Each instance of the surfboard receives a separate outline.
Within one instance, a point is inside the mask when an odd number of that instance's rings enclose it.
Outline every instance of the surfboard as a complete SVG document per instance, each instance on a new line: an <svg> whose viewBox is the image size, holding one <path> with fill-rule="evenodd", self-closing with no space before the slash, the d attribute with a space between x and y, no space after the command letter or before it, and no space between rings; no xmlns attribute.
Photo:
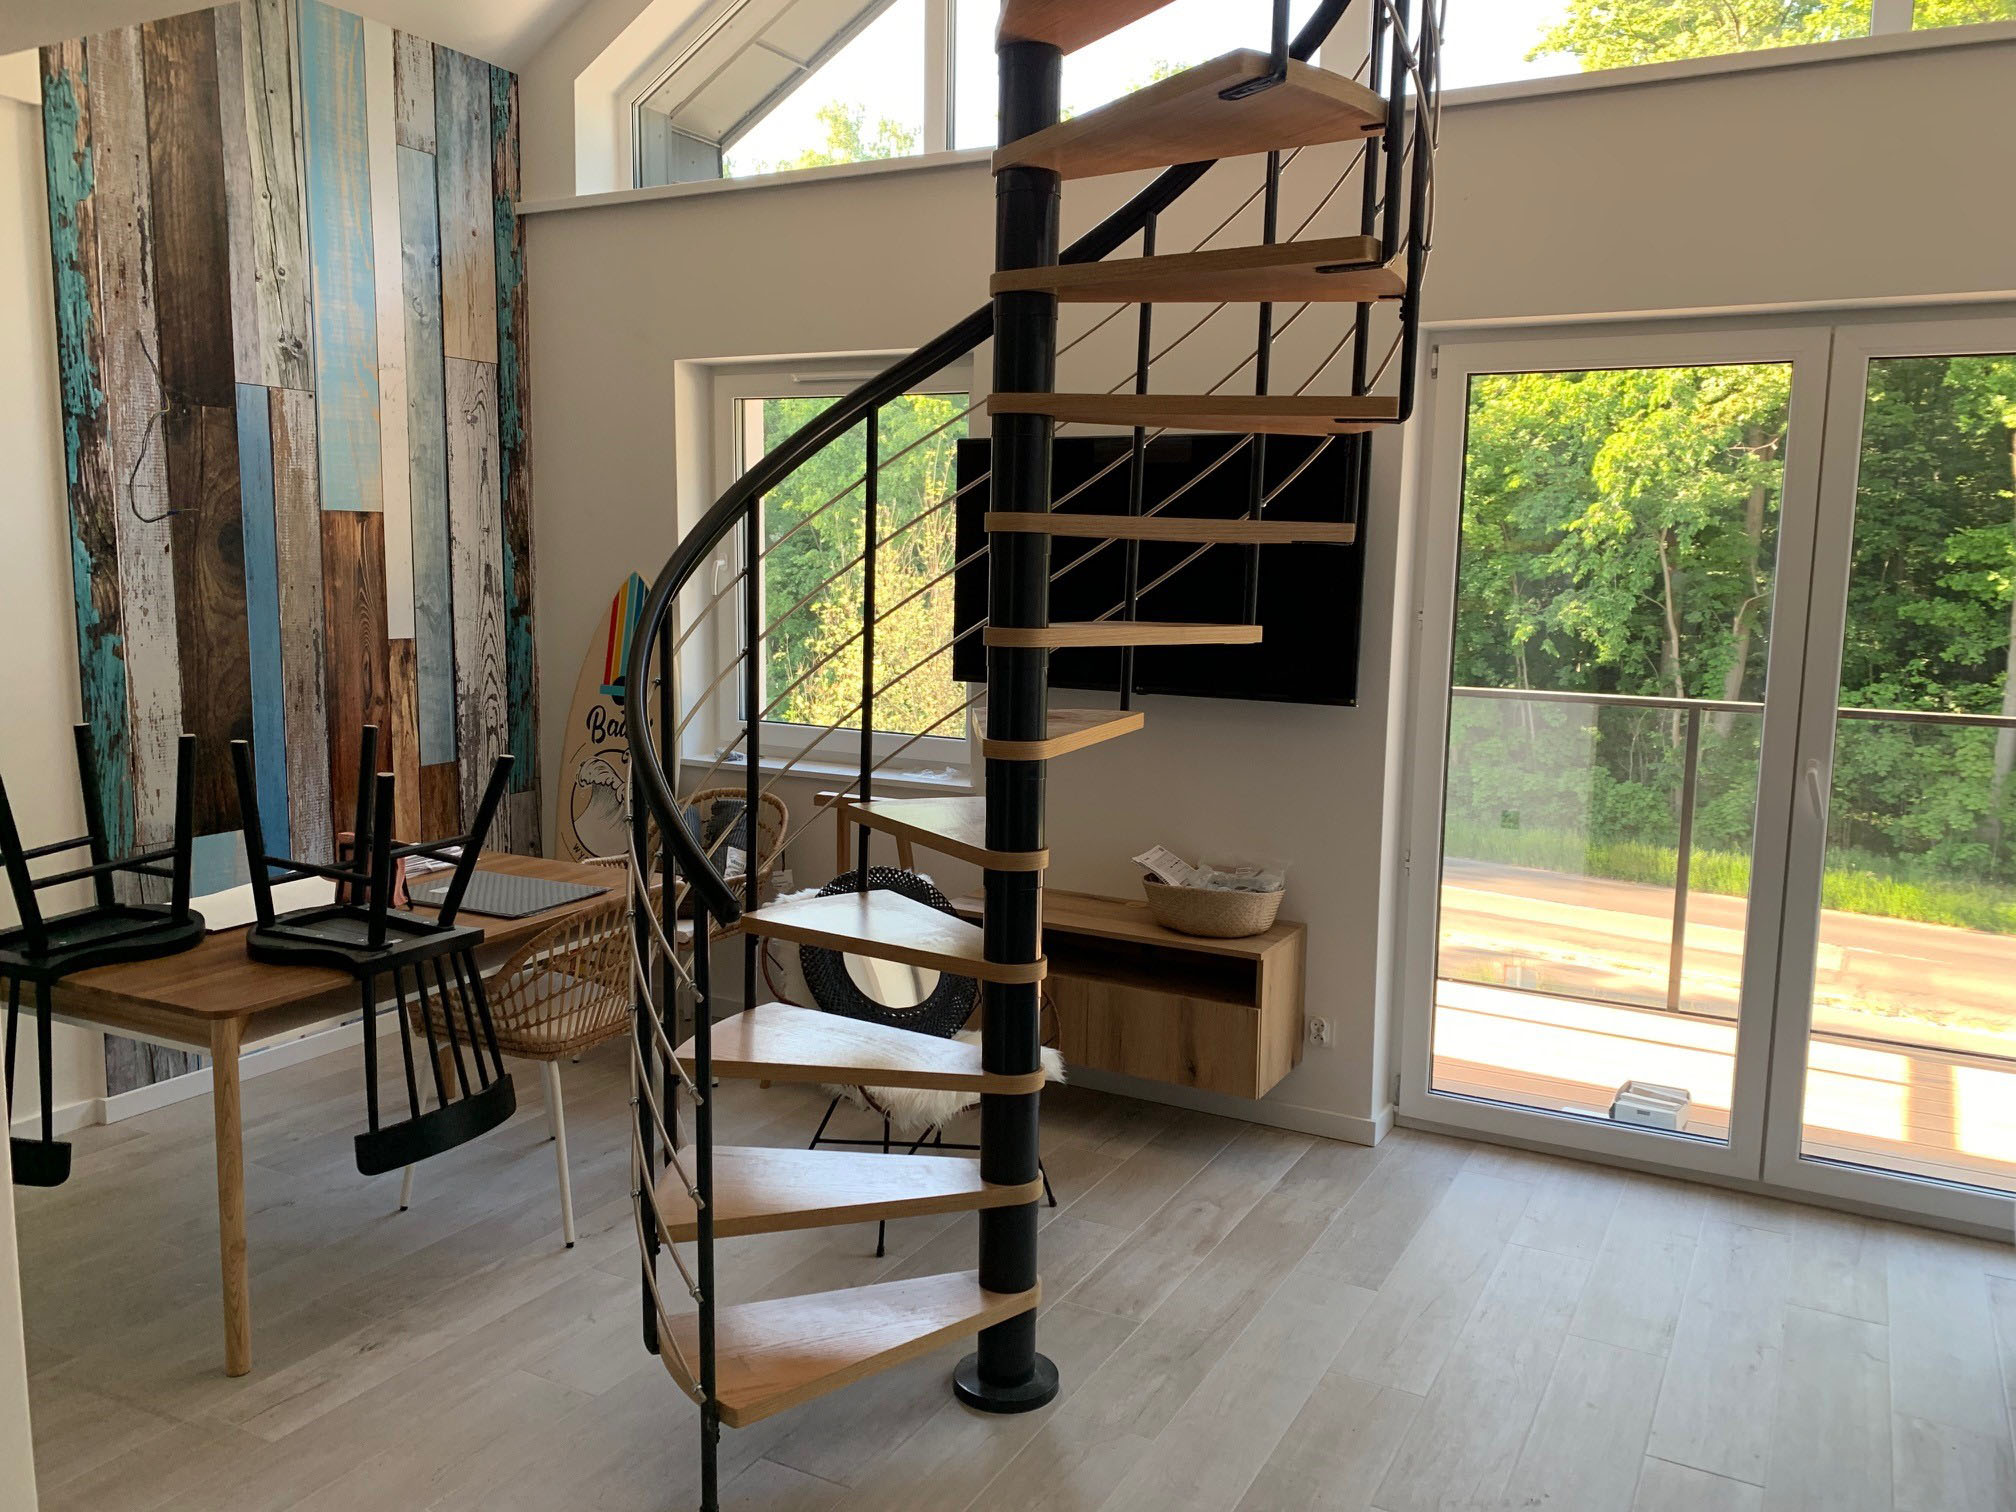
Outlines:
<svg viewBox="0 0 2016 1512"><path fill-rule="evenodd" d="M589 646L576 685L563 751L558 819L563 850L571 860L624 855L629 842L626 803L629 784L625 668L649 587L635 572L618 589Z"/></svg>

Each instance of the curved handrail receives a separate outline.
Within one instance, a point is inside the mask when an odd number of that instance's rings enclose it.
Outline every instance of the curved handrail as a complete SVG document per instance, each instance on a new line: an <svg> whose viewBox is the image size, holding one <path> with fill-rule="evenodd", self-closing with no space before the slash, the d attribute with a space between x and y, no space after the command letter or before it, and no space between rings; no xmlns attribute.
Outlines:
<svg viewBox="0 0 2016 1512"><path fill-rule="evenodd" d="M650 687L651 654L673 600L740 519L794 470L882 405L888 403L994 335L994 311L991 302L851 391L770 451L721 496L692 531L682 539L652 585L633 635L625 675L630 690ZM743 909L728 884L678 817L678 797L652 743L648 718L634 718L629 727L631 771L697 900L723 925L739 920ZM1192 187L1217 163L1213 160L1170 167L1140 193L1060 254L1060 263L1098 262L1120 247ZM1353 0L1323 0L1290 44L1290 56L1304 62L1313 57Z"/></svg>

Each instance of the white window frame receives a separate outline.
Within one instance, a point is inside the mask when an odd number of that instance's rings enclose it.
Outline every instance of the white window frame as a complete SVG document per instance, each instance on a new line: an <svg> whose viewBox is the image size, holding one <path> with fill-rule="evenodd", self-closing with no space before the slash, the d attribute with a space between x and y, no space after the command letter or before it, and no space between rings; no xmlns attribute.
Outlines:
<svg viewBox="0 0 2016 1512"><path fill-rule="evenodd" d="M1775 956L1789 839L1783 824L1758 823L1739 1014L1730 1135L1722 1144L1439 1091L1433 1087L1433 1022L1437 973L1449 676L1455 612L1469 379L1487 373L1781 362L1794 366L1785 475L1781 494L1774 625L1804 626L1816 506L1829 339L1826 328L1791 324L1693 324L1636 328L1626 334L1535 332L1430 337L1434 374L1416 423L1422 425L1420 498L1424 512L1415 573L1416 687L1408 735L1411 754L1402 889L1398 1117L1408 1125L1605 1159L1616 1164L1754 1181L1761 1168L1777 962ZM1793 740L1798 689L1794 685L1766 715L1760 758L1758 814L1788 813L1795 781ZM1790 629L1771 641L1766 685L1784 689L1795 679L1803 646Z"/></svg>
<svg viewBox="0 0 2016 1512"><path fill-rule="evenodd" d="M843 395L906 353L892 352L839 357L776 359L721 366L713 371L708 399L714 498L726 492L764 452L761 436L749 436L743 423L744 404L757 399ZM874 741L877 784L968 788L974 766L967 729L954 725L955 734L918 737L877 730ZM815 728L766 719L762 722L760 762L766 771L797 760L790 770L812 779L853 780L859 769L859 730L840 730L820 740ZM684 759L705 764L742 729L742 679L739 675L704 693L681 747ZM709 613L706 640L712 644L703 657L688 653L682 675L687 684L704 691L743 644L743 599L741 590L722 594ZM975 373L969 358L944 368L917 393L970 394ZM739 529L718 550L711 575L715 586L724 586L742 567L745 538ZM722 765L723 772L744 770L739 756Z"/></svg>

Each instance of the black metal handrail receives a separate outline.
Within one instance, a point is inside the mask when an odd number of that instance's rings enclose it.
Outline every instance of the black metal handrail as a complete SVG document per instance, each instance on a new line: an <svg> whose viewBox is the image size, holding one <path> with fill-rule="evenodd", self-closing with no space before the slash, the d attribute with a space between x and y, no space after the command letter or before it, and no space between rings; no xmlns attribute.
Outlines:
<svg viewBox="0 0 2016 1512"><path fill-rule="evenodd" d="M803 464L881 407L993 337L995 313L991 302L848 393L763 457L730 487L681 541L653 583L632 640L625 686L641 689L650 686L651 656L675 597L737 525L755 518L760 500ZM676 788L650 739L649 721L639 718L631 722L631 774L699 904L724 925L737 921L743 910L727 880L680 820ZM1215 165L1215 160L1172 167L1117 211L1059 255L1062 263L1099 262L1142 231L1150 218L1169 208ZM1290 57L1305 62L1313 56L1349 8L1352 0L1324 0L1290 45ZM760 662L751 649L751 667Z"/></svg>

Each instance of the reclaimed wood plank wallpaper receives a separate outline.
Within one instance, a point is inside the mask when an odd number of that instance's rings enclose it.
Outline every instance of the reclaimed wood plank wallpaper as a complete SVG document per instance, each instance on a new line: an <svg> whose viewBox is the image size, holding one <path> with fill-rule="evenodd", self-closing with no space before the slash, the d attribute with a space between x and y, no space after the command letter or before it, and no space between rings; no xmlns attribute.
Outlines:
<svg viewBox="0 0 2016 1512"><path fill-rule="evenodd" d="M165 838L172 811L176 735L198 735L198 891L232 885L244 872L228 741L253 736L263 823L275 848L326 860L353 795L358 724L380 723L386 766L396 772L401 839L449 834L466 822L496 753L518 758L492 843L524 852L539 849L524 246L518 219L518 82L509 72L315 0L243 0L43 49L42 74L61 397L84 716L95 730L107 822L119 846ZM186 1057L107 1040L112 1092L182 1071Z"/></svg>

